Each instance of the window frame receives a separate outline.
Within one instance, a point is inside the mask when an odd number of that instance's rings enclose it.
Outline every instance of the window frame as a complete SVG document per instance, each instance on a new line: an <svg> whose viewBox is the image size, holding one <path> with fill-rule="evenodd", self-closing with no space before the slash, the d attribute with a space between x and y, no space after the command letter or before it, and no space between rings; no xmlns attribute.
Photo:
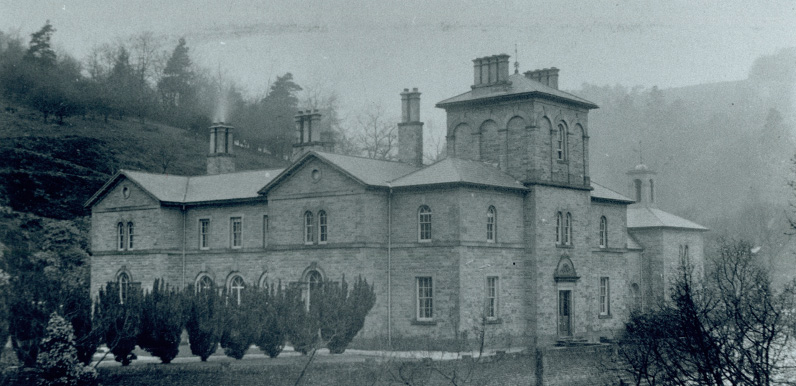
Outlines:
<svg viewBox="0 0 796 386"><path fill-rule="evenodd" d="M487 212L487 226L486 241L489 243L496 243L496 227L497 219L496 208L493 206L489 206Z"/></svg>
<svg viewBox="0 0 796 386"><path fill-rule="evenodd" d="M328 237L327 230L328 232L328 219L327 214L325 210L320 210L318 213L318 244L326 244Z"/></svg>
<svg viewBox="0 0 796 386"><path fill-rule="evenodd" d="M563 245L563 214L560 210L556 214L556 220L555 239L556 245Z"/></svg>
<svg viewBox="0 0 796 386"><path fill-rule="evenodd" d="M305 245L311 245L315 243L314 232L314 226L315 228L313 212L309 211L305 211L303 217L302 216L304 227L303 237Z"/></svg>
<svg viewBox="0 0 796 386"><path fill-rule="evenodd" d="M128 250L134 250L134 235L135 235L134 231L135 227L134 222L128 220L126 229L127 235L126 234L127 243L126 241L127 249Z"/></svg>
<svg viewBox="0 0 796 386"><path fill-rule="evenodd" d="M600 277L599 288L598 300L599 304L599 316L606 317L611 315L610 310L610 277Z"/></svg>
<svg viewBox="0 0 796 386"><path fill-rule="evenodd" d="M246 288L246 283L242 276L236 273L231 276L229 280L229 283L227 287L230 295L234 295L237 305L241 305L241 295L242 291ZM236 286L235 287L236 281L239 281L240 285Z"/></svg>
<svg viewBox="0 0 796 386"><path fill-rule="evenodd" d="M198 245L200 250L206 250L210 249L209 245L210 231L210 226L211 220L208 218L203 218L198 220L199 221L198 226L199 236Z"/></svg>
<svg viewBox="0 0 796 386"><path fill-rule="evenodd" d="M599 233L599 248L608 248L608 233L607 216L600 216Z"/></svg>
<svg viewBox="0 0 796 386"><path fill-rule="evenodd" d="M124 221L119 221L117 224L116 245L118 251L124 251L127 244L126 239L126 227Z"/></svg>
<svg viewBox="0 0 796 386"><path fill-rule="evenodd" d="M486 320L495 320L499 318L500 296L500 283L499 276L486 276L486 288L485 311L484 309Z"/></svg>
<svg viewBox="0 0 796 386"><path fill-rule="evenodd" d="M243 216L230 216L230 249L241 249L243 246L242 234L243 234ZM239 225L239 228L236 233L236 221Z"/></svg>
<svg viewBox="0 0 796 386"><path fill-rule="evenodd" d="M572 239L572 216L570 212L567 212L565 217L564 228L564 232L563 245L567 246L571 246L573 244Z"/></svg>
<svg viewBox="0 0 796 386"><path fill-rule="evenodd" d="M263 229L263 240L262 238L264 248L268 246L269 226L269 216L267 215L263 215L263 225L262 223Z"/></svg>
<svg viewBox="0 0 796 386"><path fill-rule="evenodd" d="M196 294L202 293L206 290L210 290L212 291L215 287L215 283L213 279L207 274L202 274L197 277L194 285L194 289ZM209 286L203 285L203 282L207 282L205 281L209 282Z"/></svg>
<svg viewBox="0 0 796 386"><path fill-rule="evenodd" d="M416 305L415 310L415 317L417 321L424 322L429 322L434 320L434 291L433 276L415 276L415 301ZM421 289L427 289L425 293L421 292ZM427 287L422 285L428 283Z"/></svg>
<svg viewBox="0 0 796 386"><path fill-rule="evenodd" d="M432 242L432 225L433 217L432 219L433 212L428 205L421 205L418 209L418 215L417 219L418 223L418 242Z"/></svg>
<svg viewBox="0 0 796 386"><path fill-rule="evenodd" d="M123 271L117 275L116 280L119 292L119 298L120 304L124 304L127 298L132 281L130 276L127 272Z"/></svg>
<svg viewBox="0 0 796 386"><path fill-rule="evenodd" d="M556 159L559 161L567 161L567 128L563 123L559 123L558 126L557 135L558 137L556 141L557 145L556 152Z"/></svg>

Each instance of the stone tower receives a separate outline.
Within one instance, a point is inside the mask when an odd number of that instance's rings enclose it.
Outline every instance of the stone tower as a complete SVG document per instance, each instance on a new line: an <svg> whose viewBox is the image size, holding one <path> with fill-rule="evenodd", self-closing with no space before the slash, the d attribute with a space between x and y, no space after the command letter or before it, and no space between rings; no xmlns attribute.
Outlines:
<svg viewBox="0 0 796 386"><path fill-rule="evenodd" d="M402 103L402 120L398 125L398 161L421 167L423 163L423 124L419 118L420 93L416 87L411 92L407 88L401 93Z"/></svg>
<svg viewBox="0 0 796 386"><path fill-rule="evenodd" d="M219 122L210 127L210 143L209 153L207 157L207 175L213 175L218 174L231 173L235 171L235 156L233 153L233 132L234 128L221 122Z"/></svg>

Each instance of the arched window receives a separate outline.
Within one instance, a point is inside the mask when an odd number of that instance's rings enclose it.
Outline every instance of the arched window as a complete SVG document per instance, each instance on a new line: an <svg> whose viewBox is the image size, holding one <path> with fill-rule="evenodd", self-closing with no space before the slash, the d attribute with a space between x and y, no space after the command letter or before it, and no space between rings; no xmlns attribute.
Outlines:
<svg viewBox="0 0 796 386"><path fill-rule="evenodd" d="M327 242L327 215L325 211L321 210L318 214L319 232L319 243L324 244Z"/></svg>
<svg viewBox="0 0 796 386"><path fill-rule="evenodd" d="M639 178L634 180L635 194L635 202L640 203L642 199L642 182Z"/></svg>
<svg viewBox="0 0 796 386"><path fill-rule="evenodd" d="M241 294L245 287L245 283L242 277L238 275L236 275L231 278L229 286L229 292L232 298L236 300L237 304L240 305L241 303Z"/></svg>
<svg viewBox="0 0 796 386"><path fill-rule="evenodd" d="M487 238L487 242L496 242L496 210L494 206L489 206L487 213L487 227L486 232Z"/></svg>
<svg viewBox="0 0 796 386"><path fill-rule="evenodd" d="M196 281L195 290L198 293L204 293L208 291L212 291L214 289L215 285L211 277L205 274L200 276Z"/></svg>
<svg viewBox="0 0 796 386"><path fill-rule="evenodd" d="M314 243L314 231L313 233L314 225L313 216L312 212L308 211L304 214L305 231L304 234L304 238L305 244L310 244Z"/></svg>
<svg viewBox="0 0 796 386"><path fill-rule="evenodd" d="M323 283L323 280L321 275L318 271L314 270L307 273L307 292L306 296L307 304L307 309L309 309L310 305L320 294L321 287Z"/></svg>
<svg viewBox="0 0 796 386"><path fill-rule="evenodd" d="M557 139L556 144L557 142L557 148L556 152L558 160L566 160L567 144L567 140L566 129L563 124L559 124L558 127Z"/></svg>
<svg viewBox="0 0 796 386"><path fill-rule="evenodd" d="M567 213L564 225L564 244L567 245L571 245L572 241L571 239L572 233L572 217L570 213Z"/></svg>
<svg viewBox="0 0 796 386"><path fill-rule="evenodd" d="M126 242L125 241L125 226L123 222L119 222L117 225L117 247L119 251L124 250Z"/></svg>
<svg viewBox="0 0 796 386"><path fill-rule="evenodd" d="M134 244L134 223L132 222L128 222L127 225L127 248L132 251Z"/></svg>
<svg viewBox="0 0 796 386"><path fill-rule="evenodd" d="M607 220L605 216L600 217L599 241L599 247L603 248L607 247L608 235L607 224Z"/></svg>
<svg viewBox="0 0 796 386"><path fill-rule="evenodd" d="M556 228L555 230L556 234L555 236L556 240L556 244L561 244L563 240L563 234L562 236L563 226L563 216L561 212L557 212L556 219Z"/></svg>
<svg viewBox="0 0 796 386"><path fill-rule="evenodd" d="M120 304L124 304L127 298L131 281L129 276L126 272L120 272L117 277L117 281L119 290L119 294Z"/></svg>
<svg viewBox="0 0 796 386"><path fill-rule="evenodd" d="M418 213L418 237L420 242L427 241L431 241L431 235L432 213L431 209L428 206L424 205L419 208Z"/></svg>

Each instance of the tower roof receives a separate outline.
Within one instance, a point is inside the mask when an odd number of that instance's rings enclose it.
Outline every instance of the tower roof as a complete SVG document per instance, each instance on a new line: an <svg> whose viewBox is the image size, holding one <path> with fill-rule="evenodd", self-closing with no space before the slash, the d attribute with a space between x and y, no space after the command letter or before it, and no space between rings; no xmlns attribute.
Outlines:
<svg viewBox="0 0 796 386"><path fill-rule="evenodd" d="M528 78L522 74L513 74L508 77L509 81L507 85L499 85L491 87L485 87L474 89L454 97L446 99L436 104L436 107L444 108L456 105L479 102L486 100L499 99L528 96L572 103L588 109L595 109L599 107L592 102L574 95L546 85L540 82Z"/></svg>

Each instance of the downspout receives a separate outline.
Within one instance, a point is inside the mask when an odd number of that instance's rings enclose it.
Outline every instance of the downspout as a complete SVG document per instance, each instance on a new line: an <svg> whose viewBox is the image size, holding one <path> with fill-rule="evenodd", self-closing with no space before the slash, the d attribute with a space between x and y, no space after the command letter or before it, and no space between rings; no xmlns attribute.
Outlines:
<svg viewBox="0 0 796 386"><path fill-rule="evenodd" d="M186 272L186 208L183 204L181 208L183 221L182 228L183 233L182 242L182 284L181 288L183 289L185 288Z"/></svg>
<svg viewBox="0 0 796 386"><path fill-rule="evenodd" d="M388 345L391 351L392 349L392 342L391 338L392 328L391 318L392 314L391 299L391 237L392 233L391 228L391 213L392 191L392 186L388 183L389 188L388 199L388 235L387 239L388 265Z"/></svg>

